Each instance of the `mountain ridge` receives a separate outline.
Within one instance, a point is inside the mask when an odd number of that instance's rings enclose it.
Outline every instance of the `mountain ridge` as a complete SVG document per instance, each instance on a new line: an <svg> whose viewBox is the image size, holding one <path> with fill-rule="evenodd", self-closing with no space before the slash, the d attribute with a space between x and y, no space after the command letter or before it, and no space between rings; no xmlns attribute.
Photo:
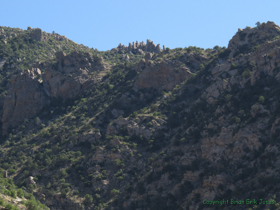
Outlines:
<svg viewBox="0 0 280 210"><path fill-rule="evenodd" d="M257 205L253 203L246 205L216 205L212 208L231 209L278 209L279 185L279 164L277 160L279 147L279 102L278 95L280 74L278 65L280 61L280 27L269 21L252 28L239 29L230 41L227 48L216 46L212 49L205 49L194 47L171 49L154 45L150 40L143 44L132 43L127 47L122 45L109 51L102 52L79 45L64 38L57 38L38 29L32 29L21 31L0 27L0 81L1 147L0 168L7 170L10 177L27 193L33 193L35 197L51 209L178 209L213 209L203 201L257 199L270 200L274 204ZM31 53L32 48L36 54Z"/></svg>

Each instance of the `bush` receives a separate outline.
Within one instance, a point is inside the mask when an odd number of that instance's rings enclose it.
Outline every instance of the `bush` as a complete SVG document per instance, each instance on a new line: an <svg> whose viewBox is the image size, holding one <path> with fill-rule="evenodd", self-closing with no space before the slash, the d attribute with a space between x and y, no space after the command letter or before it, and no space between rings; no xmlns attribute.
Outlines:
<svg viewBox="0 0 280 210"><path fill-rule="evenodd" d="M112 191L111 189L111 194L115 195L119 194L119 190L113 189Z"/></svg>
<svg viewBox="0 0 280 210"><path fill-rule="evenodd" d="M263 104L265 100L264 96L260 96L258 102L261 102L259 103Z"/></svg>
<svg viewBox="0 0 280 210"><path fill-rule="evenodd" d="M15 190L11 190L10 193L11 191L11 196L15 198L16 198L16 194L17 195Z"/></svg>
<svg viewBox="0 0 280 210"><path fill-rule="evenodd" d="M248 69L246 70L242 73L242 77L245 78L246 78L250 77L251 73Z"/></svg>
<svg viewBox="0 0 280 210"><path fill-rule="evenodd" d="M17 196L21 198L25 195L24 194L22 190L23 189L19 189L17 192Z"/></svg>
<svg viewBox="0 0 280 210"><path fill-rule="evenodd" d="M8 190L4 189L3 192L3 194L10 196L11 196L11 194L10 190Z"/></svg>
<svg viewBox="0 0 280 210"><path fill-rule="evenodd" d="M236 68L236 64L235 63L231 63L231 65L230 69L235 69Z"/></svg>
<svg viewBox="0 0 280 210"><path fill-rule="evenodd" d="M93 198L92 195L86 194L85 197L84 203L89 204L91 204L93 202Z"/></svg>
<svg viewBox="0 0 280 210"><path fill-rule="evenodd" d="M38 205L36 201L36 200L31 199L33 200L28 200L26 203L27 210L39 210Z"/></svg>
<svg viewBox="0 0 280 210"><path fill-rule="evenodd" d="M9 174L13 174L17 171L14 169L9 169L8 172Z"/></svg>
<svg viewBox="0 0 280 210"><path fill-rule="evenodd" d="M6 209L11 210L15 210L19 208L13 206L13 205L9 203L10 204L6 204L5 207Z"/></svg>

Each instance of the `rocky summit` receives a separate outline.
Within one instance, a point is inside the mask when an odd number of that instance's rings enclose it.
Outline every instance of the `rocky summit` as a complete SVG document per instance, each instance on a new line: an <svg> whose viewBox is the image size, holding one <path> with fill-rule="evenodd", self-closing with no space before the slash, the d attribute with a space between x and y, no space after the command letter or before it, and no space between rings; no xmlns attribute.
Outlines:
<svg viewBox="0 0 280 210"><path fill-rule="evenodd" d="M150 40L130 43L126 46L122 44L108 51L101 51L78 44L54 32L52 34L29 27L25 30L16 28L0 27L0 197L0 209L101 210L184 210L217 209L279 209L280 201L280 162L280 101L279 97L280 81L280 27L271 21L253 27L240 28L229 42L228 47L216 46L212 49L204 49L193 46L173 49L155 44Z"/></svg>

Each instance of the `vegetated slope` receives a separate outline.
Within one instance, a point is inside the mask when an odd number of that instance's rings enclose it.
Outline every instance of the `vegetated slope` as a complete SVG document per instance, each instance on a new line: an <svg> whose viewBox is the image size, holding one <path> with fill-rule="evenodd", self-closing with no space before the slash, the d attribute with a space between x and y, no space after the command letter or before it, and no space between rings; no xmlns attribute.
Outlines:
<svg viewBox="0 0 280 210"><path fill-rule="evenodd" d="M256 208L276 208L279 194L278 156L279 118L279 65L280 28L272 22L266 22L255 28L240 29L230 41L228 48L215 47L207 50L194 47L161 50L151 42L123 46L104 52L86 48L71 47L72 42L66 39L62 41L53 39L52 50L60 42L64 52L58 51L36 63L31 59L25 66L30 70L14 71L19 64L2 66L3 81L7 78L12 78L3 84L2 105L2 138L0 167L5 169L19 187L23 187L51 209L82 209L84 205L89 209L204 209L212 207L202 203L206 200L217 200L274 199L274 204L258 205ZM4 28L4 32L25 34L27 40L33 40L30 45L36 50L42 45L46 46L55 35L46 34L37 29L30 29L26 31ZM242 209L255 208L253 204L246 205L215 205L214 208L229 209ZM12 58L10 51L16 54L20 49L16 48L12 50L3 50L0 59ZM5 38L1 45L6 46L12 38Z"/></svg>
<svg viewBox="0 0 280 210"><path fill-rule="evenodd" d="M23 189L25 188L21 189L17 188L13 181L13 179L7 177L7 171L3 171L1 168L0 173L0 185L1 189L0 198L0 209L18 210L39 209L49 209L49 208L42 204L37 200L34 197L32 193L28 193Z"/></svg>

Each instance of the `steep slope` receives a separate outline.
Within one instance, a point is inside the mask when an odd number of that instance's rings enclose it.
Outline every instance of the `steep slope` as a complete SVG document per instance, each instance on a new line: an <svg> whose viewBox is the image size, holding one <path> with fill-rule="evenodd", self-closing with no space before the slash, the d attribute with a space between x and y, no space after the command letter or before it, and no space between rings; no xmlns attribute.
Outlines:
<svg viewBox="0 0 280 210"><path fill-rule="evenodd" d="M279 118L279 64L280 28L272 22L266 22L255 28L240 29L233 37L227 48L202 49L194 47L161 50L149 40L145 43L132 43L128 47L121 45L109 51L101 52L87 48L56 52L53 58L43 60L39 63L30 62L27 70L17 73L12 66L4 66L3 81L10 75L15 75L3 86L2 103L2 138L0 167L5 169L19 187L23 187L51 209L166 209L210 209L214 208L227 209L277 209L279 193ZM5 28L10 34L21 33L33 40L31 46L36 48L52 39L52 35L36 30L21 31ZM265 204L217 204L210 206L208 201L218 201L223 199L241 201L246 199L270 201ZM62 40L64 49L71 49L70 41ZM12 38L5 35L3 43L13 43ZM2 56L7 56L8 51L3 51Z"/></svg>

